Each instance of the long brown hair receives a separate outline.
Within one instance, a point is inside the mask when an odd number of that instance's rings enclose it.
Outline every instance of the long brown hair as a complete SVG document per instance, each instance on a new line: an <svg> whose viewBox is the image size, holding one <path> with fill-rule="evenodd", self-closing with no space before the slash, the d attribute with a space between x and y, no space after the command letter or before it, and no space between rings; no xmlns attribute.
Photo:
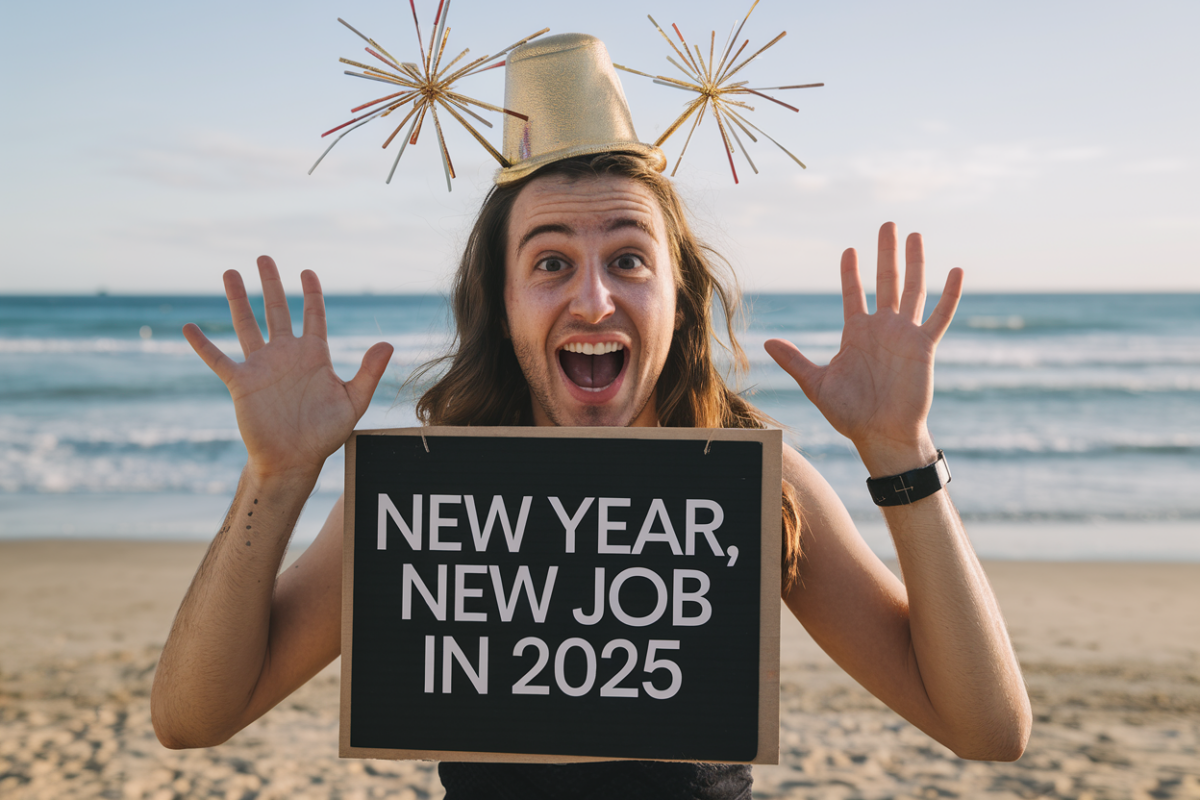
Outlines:
<svg viewBox="0 0 1200 800"><path fill-rule="evenodd" d="M634 179L655 196L662 211L676 279L678 324L655 390L659 421L665 427L732 428L762 428L773 421L730 388L714 361L714 347L725 349L735 376L748 371L748 360L734 333L741 304L736 279L724 259L694 237L683 204L670 181L637 156L623 153L606 153L553 162L518 182L490 189L472 229L452 285L450 301L457 335L450 353L421 366L409 380L413 381L448 363L448 369L418 398L416 416L426 425L472 425L513 426L533 424L532 399L510 340L505 335L504 281L508 231L512 207L523 188L538 177L561 176L570 181L611 177ZM784 591L798 578L800 521L799 506L792 486L784 481L782 502L784 536L783 559ZM718 339L713 317L713 299L721 304L725 341Z"/></svg>

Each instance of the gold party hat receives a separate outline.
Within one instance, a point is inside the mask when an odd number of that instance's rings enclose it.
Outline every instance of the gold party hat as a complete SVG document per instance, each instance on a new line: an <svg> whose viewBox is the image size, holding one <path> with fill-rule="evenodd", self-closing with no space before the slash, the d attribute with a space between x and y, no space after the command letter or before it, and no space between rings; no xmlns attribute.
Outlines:
<svg viewBox="0 0 1200 800"><path fill-rule="evenodd" d="M607 152L630 152L646 157L659 172L666 168L666 159L659 147L638 141L625 96L603 41L585 34L559 34L518 47L509 54L506 68L505 107L515 113L504 118L503 158L510 163L496 174L495 182L502 186L524 177L546 164L572 157Z"/></svg>

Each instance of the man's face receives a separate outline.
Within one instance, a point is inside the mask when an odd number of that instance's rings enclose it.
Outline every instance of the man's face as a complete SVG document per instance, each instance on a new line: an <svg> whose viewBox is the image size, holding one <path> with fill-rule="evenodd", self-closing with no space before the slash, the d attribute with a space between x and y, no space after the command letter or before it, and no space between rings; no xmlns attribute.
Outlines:
<svg viewBox="0 0 1200 800"><path fill-rule="evenodd" d="M509 331L519 363L532 391L534 419L538 425L587 426L653 426L658 422L653 393L668 353L676 321L676 286L661 209L649 190L631 179L607 177L568 182L559 176L533 180L518 196L510 218L506 259L505 301Z"/></svg>

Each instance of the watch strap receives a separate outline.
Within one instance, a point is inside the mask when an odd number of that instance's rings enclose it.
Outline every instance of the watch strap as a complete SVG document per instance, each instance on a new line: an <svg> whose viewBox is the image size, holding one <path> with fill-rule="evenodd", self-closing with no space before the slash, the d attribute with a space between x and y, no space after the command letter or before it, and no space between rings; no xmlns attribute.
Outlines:
<svg viewBox="0 0 1200 800"><path fill-rule="evenodd" d="M927 466L918 468L896 475L873 479L869 478L866 482L873 501L878 506L890 506L907 505L929 496L940 490L951 481L951 475L942 450L937 450L937 460Z"/></svg>

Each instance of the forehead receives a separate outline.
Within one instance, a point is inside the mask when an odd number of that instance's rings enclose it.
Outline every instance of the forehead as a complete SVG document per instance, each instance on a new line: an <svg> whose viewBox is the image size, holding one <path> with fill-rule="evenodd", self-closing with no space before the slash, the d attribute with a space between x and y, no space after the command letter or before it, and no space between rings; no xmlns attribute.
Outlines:
<svg viewBox="0 0 1200 800"><path fill-rule="evenodd" d="M518 249L529 234L547 226L569 228L574 235L583 235L611 230L616 222L628 220L660 241L666 240L661 209L653 193L642 184L629 178L609 176L568 180L562 176L551 176L534 180L523 189L513 206L509 224L509 250Z"/></svg>

